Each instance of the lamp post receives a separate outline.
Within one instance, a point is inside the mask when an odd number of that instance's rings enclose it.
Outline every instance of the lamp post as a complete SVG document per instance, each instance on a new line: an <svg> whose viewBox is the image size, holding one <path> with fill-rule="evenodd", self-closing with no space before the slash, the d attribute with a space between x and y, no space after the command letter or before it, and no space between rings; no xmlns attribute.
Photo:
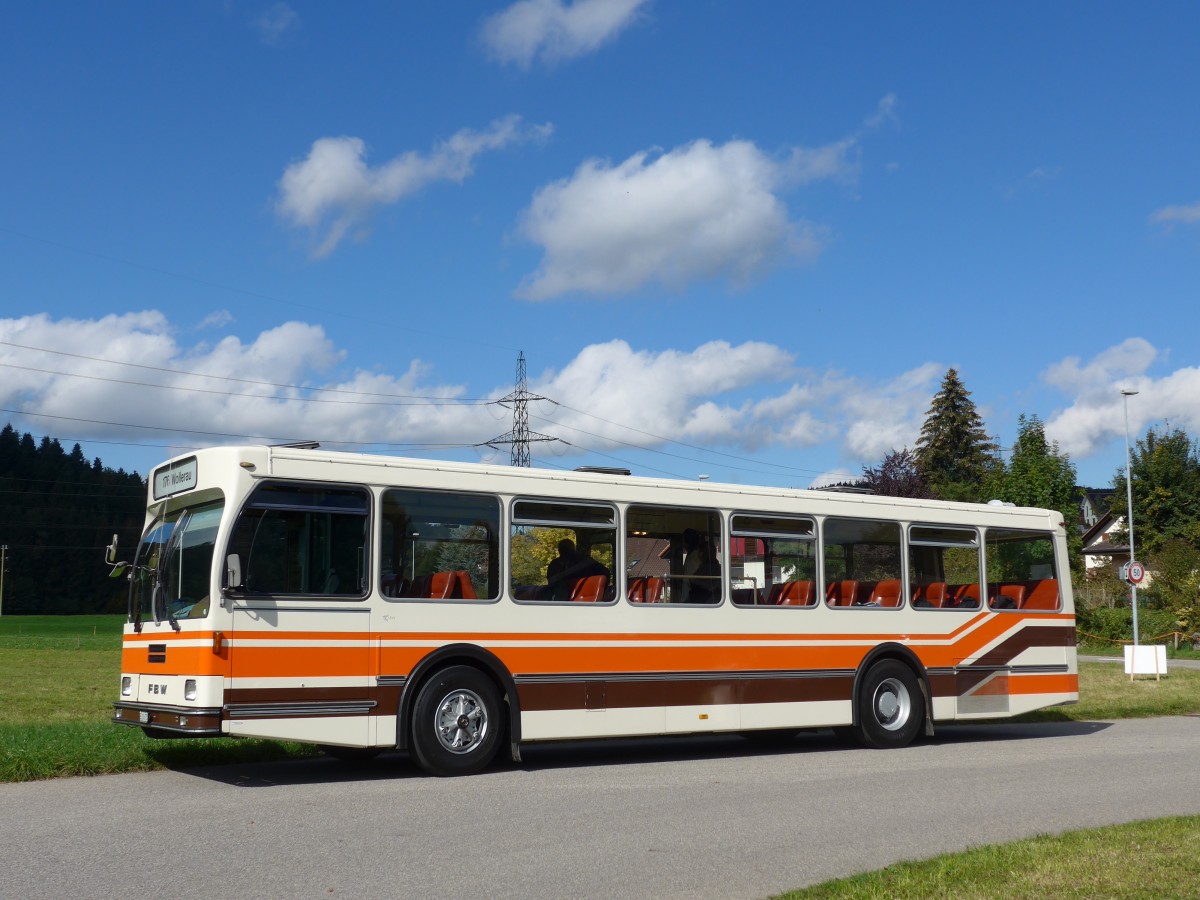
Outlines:
<svg viewBox="0 0 1200 900"><path fill-rule="evenodd" d="M1128 398L1138 394L1138 390L1122 389L1125 425L1126 478L1127 496L1127 525L1129 540L1129 563L1135 562L1131 465L1129 435L1128 404ZM1130 581L1131 593L1133 641L1134 648L1139 645L1139 637L1137 591L1137 585Z"/></svg>
<svg viewBox="0 0 1200 900"><path fill-rule="evenodd" d="M2 615L4 573L6 566L6 557L8 545L0 545L0 615Z"/></svg>

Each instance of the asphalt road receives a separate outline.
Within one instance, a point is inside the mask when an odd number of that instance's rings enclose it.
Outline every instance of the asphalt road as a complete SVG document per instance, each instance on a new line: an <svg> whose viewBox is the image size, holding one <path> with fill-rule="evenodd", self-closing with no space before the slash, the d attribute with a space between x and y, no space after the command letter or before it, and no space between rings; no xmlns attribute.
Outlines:
<svg viewBox="0 0 1200 900"><path fill-rule="evenodd" d="M328 759L0 785L0 896L27 898L280 898L459 897L534 898L752 898L899 861L1025 836L1167 815L1200 813L1200 792L1190 789L1200 769L1200 716L1114 722L942 727L936 740L899 751L845 749L826 734L806 734L778 746L762 747L733 736L528 747L523 766L504 765L477 777L445 780L423 776L400 754L360 767Z"/></svg>

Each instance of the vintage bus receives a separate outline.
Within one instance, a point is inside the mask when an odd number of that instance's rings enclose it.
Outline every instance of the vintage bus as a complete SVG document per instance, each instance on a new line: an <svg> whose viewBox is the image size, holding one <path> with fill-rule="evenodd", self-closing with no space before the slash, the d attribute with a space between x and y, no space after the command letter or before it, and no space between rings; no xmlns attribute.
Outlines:
<svg viewBox="0 0 1200 900"><path fill-rule="evenodd" d="M168 461L151 474L145 532L131 560L118 563L114 538L108 561L131 582L115 723L142 727L151 736L243 736L311 742L348 759L398 747L437 776L477 773L504 747L517 761L523 744L566 739L729 732L768 735L828 727L869 747L903 747L941 722L1002 717L1077 700L1076 636L1064 524L1059 513L1044 510L637 477L611 471L552 471L323 451L314 447L214 447Z"/></svg>

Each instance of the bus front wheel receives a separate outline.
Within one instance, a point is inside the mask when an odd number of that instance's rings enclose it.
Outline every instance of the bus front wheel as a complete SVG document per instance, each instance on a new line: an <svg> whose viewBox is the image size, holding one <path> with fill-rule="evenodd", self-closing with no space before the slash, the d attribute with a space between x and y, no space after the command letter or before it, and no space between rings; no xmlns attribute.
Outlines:
<svg viewBox="0 0 1200 900"><path fill-rule="evenodd" d="M416 760L425 771L438 776L454 776L474 774L486 768L496 756L504 729L504 715L500 693L490 679L477 669L467 666L452 666L434 674L421 688L414 703L411 726L411 747Z"/></svg>
<svg viewBox="0 0 1200 900"><path fill-rule="evenodd" d="M858 723L855 728L856 736L864 746L882 749L903 747L909 745L920 731L924 716L924 704L917 678L909 667L896 660L884 660L872 666L861 680L857 694Z"/></svg>

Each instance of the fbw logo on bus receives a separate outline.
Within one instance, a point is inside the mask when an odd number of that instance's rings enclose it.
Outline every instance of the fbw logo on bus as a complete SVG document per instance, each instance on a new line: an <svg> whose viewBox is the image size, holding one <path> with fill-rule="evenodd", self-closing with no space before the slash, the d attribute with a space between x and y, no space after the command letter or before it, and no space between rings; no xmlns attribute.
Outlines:
<svg viewBox="0 0 1200 900"><path fill-rule="evenodd" d="M167 684L152 684L148 686L148 693L158 695L165 695L167 692Z"/></svg>

